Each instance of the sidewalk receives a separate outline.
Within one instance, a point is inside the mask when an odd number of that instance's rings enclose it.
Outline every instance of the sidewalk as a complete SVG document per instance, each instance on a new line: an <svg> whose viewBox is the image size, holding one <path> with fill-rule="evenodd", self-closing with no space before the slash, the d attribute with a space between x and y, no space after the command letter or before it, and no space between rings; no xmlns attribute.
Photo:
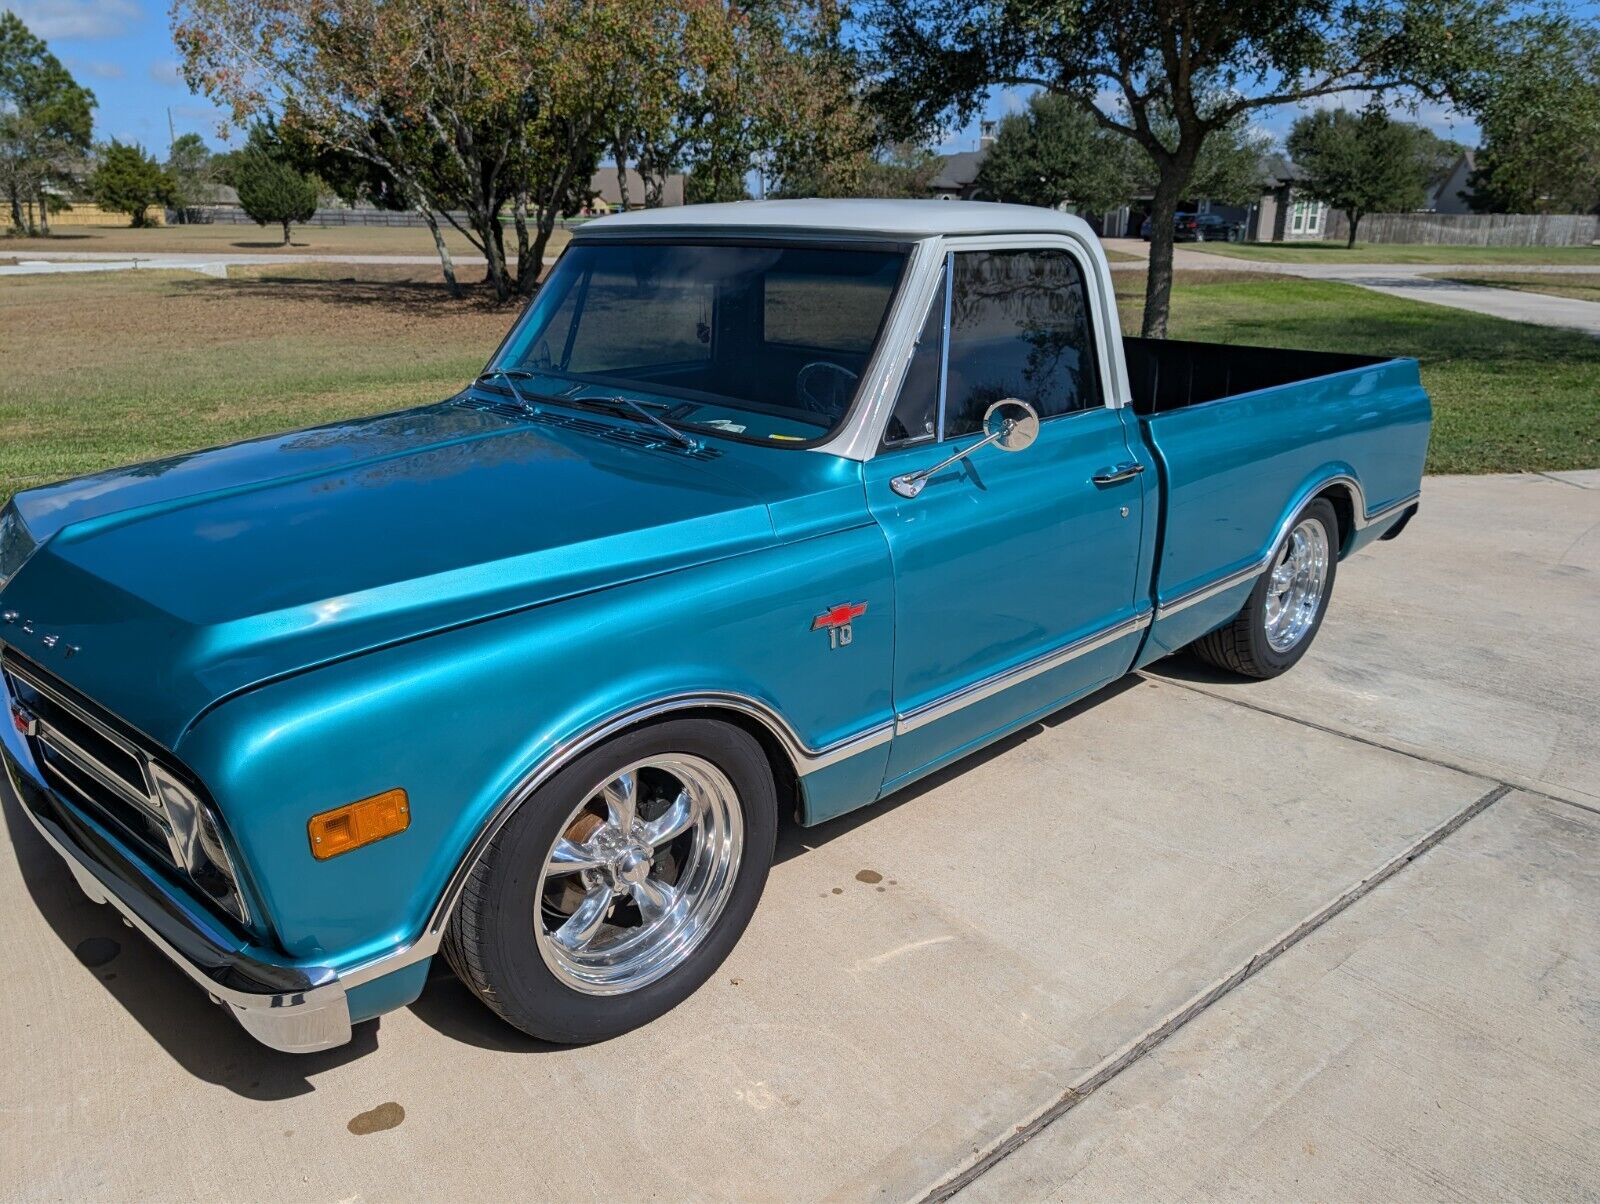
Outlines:
<svg viewBox="0 0 1600 1204"><path fill-rule="evenodd" d="M1247 260L1181 248L1175 250L1174 269L1224 272L1272 273L1340 282L1405 299L1455 308L1505 319L1577 330L1600 338L1600 303L1432 278L1455 274L1488 275L1500 272L1556 275L1600 272L1600 267L1562 265L1468 264L1429 263L1425 264L1291 263ZM1149 245L1135 239L1108 239L1105 248L1148 260ZM1145 262L1112 262L1112 270L1144 270Z"/></svg>

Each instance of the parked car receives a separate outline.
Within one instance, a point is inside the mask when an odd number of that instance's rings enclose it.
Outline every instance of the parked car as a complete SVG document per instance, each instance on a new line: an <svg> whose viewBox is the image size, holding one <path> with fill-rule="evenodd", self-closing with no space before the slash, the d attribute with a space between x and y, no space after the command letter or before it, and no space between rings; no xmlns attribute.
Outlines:
<svg viewBox="0 0 1600 1204"><path fill-rule="evenodd" d="M1401 531L1416 511L1431 410L1413 360L1120 337L1108 262L1084 222L1055 212L981 202L786 201L640 211L585 224L478 380L440 404L261 439L21 492L0 517L0 663L9 717L0 744L23 809L92 899L110 904L261 1041L283 1051L321 1050L349 1040L352 1025L414 1000L436 954L512 1026L559 1043L601 1040L656 1018L704 982L734 946L761 898L781 814L812 825L877 800L1152 661L1186 647L1229 672L1266 679L1293 667L1316 639L1343 556Z"/></svg>
<svg viewBox="0 0 1600 1204"><path fill-rule="evenodd" d="M1174 220L1174 240L1178 242L1189 241L1238 241L1242 237L1243 229L1242 225L1215 214L1178 213ZM1146 241L1151 241L1151 218L1147 217L1141 225L1141 237Z"/></svg>

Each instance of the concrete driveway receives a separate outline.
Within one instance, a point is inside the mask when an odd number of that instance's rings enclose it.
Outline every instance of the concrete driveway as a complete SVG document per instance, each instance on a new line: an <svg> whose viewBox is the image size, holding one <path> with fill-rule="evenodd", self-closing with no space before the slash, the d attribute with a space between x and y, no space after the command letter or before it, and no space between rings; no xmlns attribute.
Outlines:
<svg viewBox="0 0 1600 1204"><path fill-rule="evenodd" d="M1592 1197L1600 1173L1600 944L1600 472L1427 481L1422 512L1402 539L1345 562L1319 643L1293 673L1272 683L1239 684L1178 659L1028 730L900 798L818 830L790 831L754 925L724 969L684 1006L649 1029L591 1049L545 1048L502 1026L441 972L416 1006L362 1028L351 1048L299 1059L259 1049L106 910L87 903L7 801L12 856L0 855L0 1193L10 1199L749 1199L1306 1198Z"/></svg>

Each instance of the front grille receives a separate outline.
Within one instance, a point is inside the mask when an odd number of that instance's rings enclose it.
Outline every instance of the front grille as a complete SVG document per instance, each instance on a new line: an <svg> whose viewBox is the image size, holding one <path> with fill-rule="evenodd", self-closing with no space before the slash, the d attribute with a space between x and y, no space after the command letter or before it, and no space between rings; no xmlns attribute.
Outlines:
<svg viewBox="0 0 1600 1204"><path fill-rule="evenodd" d="M52 784L100 818L108 820L163 863L176 867L169 820L148 774L146 755L96 705L8 650L0 664L10 694L32 720L29 733L36 762Z"/></svg>

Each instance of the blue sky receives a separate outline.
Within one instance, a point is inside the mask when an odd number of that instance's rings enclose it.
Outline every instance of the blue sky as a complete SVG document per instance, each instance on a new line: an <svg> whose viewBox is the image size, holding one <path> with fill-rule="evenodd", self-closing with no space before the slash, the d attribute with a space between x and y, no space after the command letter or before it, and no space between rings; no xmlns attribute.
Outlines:
<svg viewBox="0 0 1600 1204"><path fill-rule="evenodd" d="M97 97L96 137L139 142L163 157L168 140L168 114L176 133L199 132L212 146L220 145L216 131L222 114L203 98L191 95L178 74L165 3L146 0L0 0L0 7L15 11ZM1478 132L1471 120L1438 105L1424 104L1413 114L1403 114L1445 135L1474 146ZM1025 106L1027 94L1020 90L1004 90L989 97L985 116L997 117ZM1265 112L1261 126L1281 141L1298 110L1283 107ZM963 150L977 146L977 123L949 133L940 149ZM1590 18L1600 17L1600 0L1591 0L1575 7Z"/></svg>

